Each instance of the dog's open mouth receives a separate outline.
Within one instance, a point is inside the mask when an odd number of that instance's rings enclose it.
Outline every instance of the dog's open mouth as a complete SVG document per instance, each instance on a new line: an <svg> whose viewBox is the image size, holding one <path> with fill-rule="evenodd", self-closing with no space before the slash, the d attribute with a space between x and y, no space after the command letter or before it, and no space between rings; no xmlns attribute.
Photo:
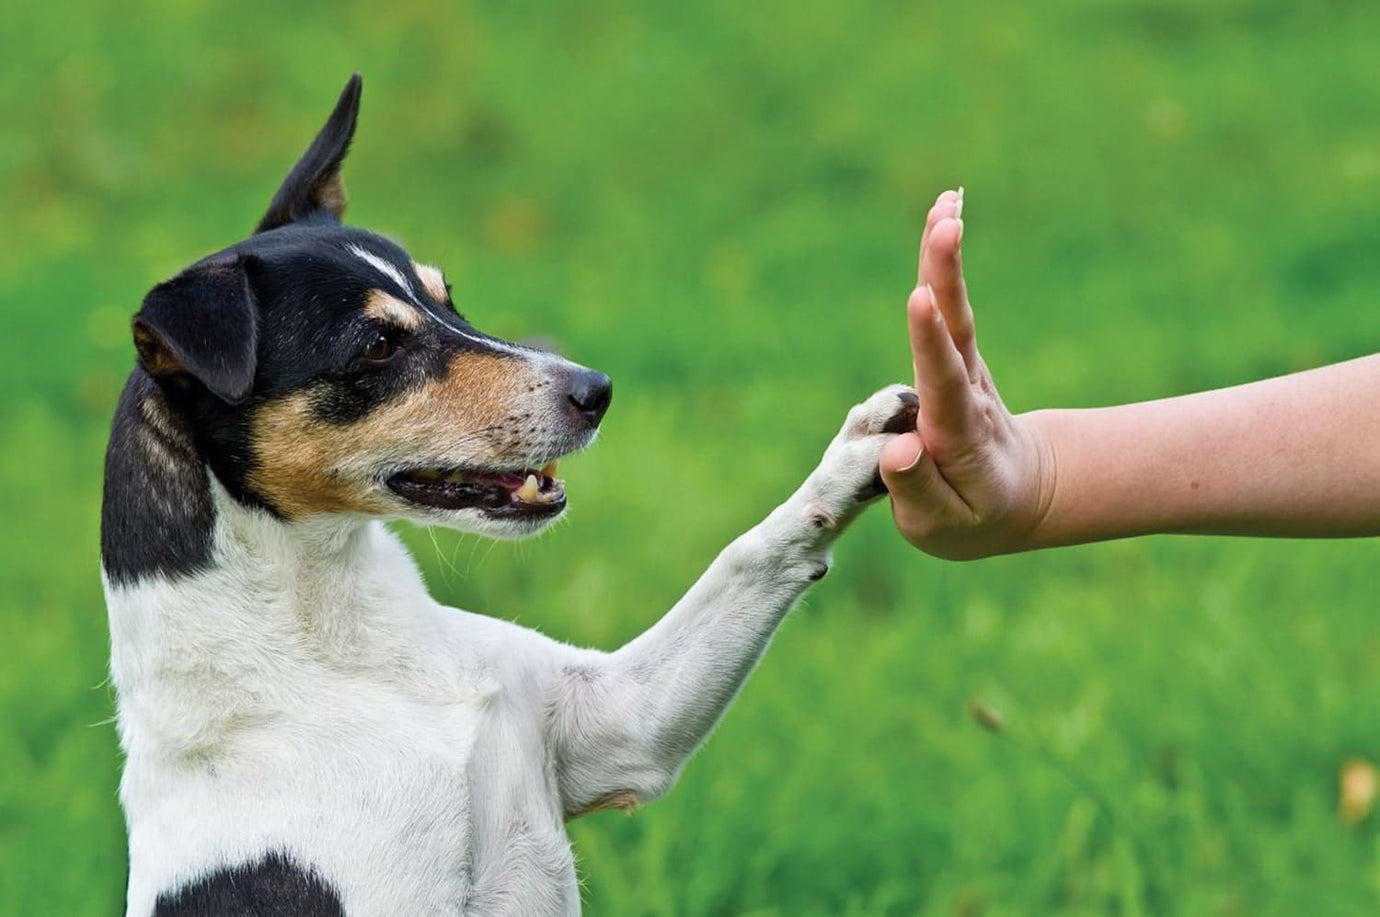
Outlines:
<svg viewBox="0 0 1380 917"><path fill-rule="evenodd" d="M540 468L505 471L435 468L419 468L402 471L386 479L387 486L406 501L423 506L448 510L480 508L490 515L531 517L555 515L563 510L566 504L564 482L555 477L558 462L552 461Z"/></svg>

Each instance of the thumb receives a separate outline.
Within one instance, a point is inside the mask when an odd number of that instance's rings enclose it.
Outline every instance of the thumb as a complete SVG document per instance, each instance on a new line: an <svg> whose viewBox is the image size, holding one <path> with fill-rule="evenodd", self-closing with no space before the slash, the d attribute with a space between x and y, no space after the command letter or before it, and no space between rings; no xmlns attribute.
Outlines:
<svg viewBox="0 0 1380 917"><path fill-rule="evenodd" d="M931 550L928 540L933 532L955 518L955 505L960 499L943 476L918 434L908 433L894 438L884 446L879 459L879 474L890 495L893 519L899 531L912 545L927 551Z"/></svg>
<svg viewBox="0 0 1380 917"><path fill-rule="evenodd" d="M922 440L917 433L909 432L895 437L883 447L879 461L879 473L888 491L896 501L913 504L928 504L936 502L935 486L941 482L934 461L924 449Z"/></svg>

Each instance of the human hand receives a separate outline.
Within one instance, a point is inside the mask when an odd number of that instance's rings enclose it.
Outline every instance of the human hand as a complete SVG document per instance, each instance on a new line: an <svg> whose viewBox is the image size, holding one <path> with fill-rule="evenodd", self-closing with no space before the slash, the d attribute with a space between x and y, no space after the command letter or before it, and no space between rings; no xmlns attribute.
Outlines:
<svg viewBox="0 0 1380 917"><path fill-rule="evenodd" d="M1028 417L1015 417L1007 410L978 351L973 317L962 272L961 255L963 198L962 189L942 193L929 213L921 242L918 283L906 306L920 408L915 431L895 438L882 452L878 470L892 497L893 518L902 535L919 550L947 559L970 559L1033 548L1035 532L1048 507L1053 491L1053 454L1048 442Z"/></svg>

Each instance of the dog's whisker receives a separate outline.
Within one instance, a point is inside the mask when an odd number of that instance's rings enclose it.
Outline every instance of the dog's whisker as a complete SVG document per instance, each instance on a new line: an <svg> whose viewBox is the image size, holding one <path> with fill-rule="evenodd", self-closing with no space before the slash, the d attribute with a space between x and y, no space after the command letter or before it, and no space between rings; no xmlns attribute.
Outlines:
<svg viewBox="0 0 1380 917"><path fill-rule="evenodd" d="M450 578L450 574L456 571L446 563L442 550L433 527L427 527L426 531L433 548L438 565L441 569L443 581L447 588L451 588L452 584Z"/></svg>

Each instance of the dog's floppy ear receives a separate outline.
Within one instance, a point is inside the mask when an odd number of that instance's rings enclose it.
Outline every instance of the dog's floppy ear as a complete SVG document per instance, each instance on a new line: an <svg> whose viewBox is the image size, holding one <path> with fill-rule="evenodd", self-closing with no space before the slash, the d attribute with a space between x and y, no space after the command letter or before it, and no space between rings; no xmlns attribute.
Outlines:
<svg viewBox="0 0 1380 917"><path fill-rule="evenodd" d="M340 172L342 161L347 153L355 129L362 84L360 75L356 72L347 82L331 115L310 146L295 165L276 193L267 211L255 229L256 234L292 223L323 218L338 223L347 203Z"/></svg>
<svg viewBox="0 0 1380 917"><path fill-rule="evenodd" d="M243 401L251 390L257 364L258 310L244 257L237 256L200 263L152 289L133 321L133 336L142 366L155 377L189 376L199 381L213 394L234 405Z"/></svg>

